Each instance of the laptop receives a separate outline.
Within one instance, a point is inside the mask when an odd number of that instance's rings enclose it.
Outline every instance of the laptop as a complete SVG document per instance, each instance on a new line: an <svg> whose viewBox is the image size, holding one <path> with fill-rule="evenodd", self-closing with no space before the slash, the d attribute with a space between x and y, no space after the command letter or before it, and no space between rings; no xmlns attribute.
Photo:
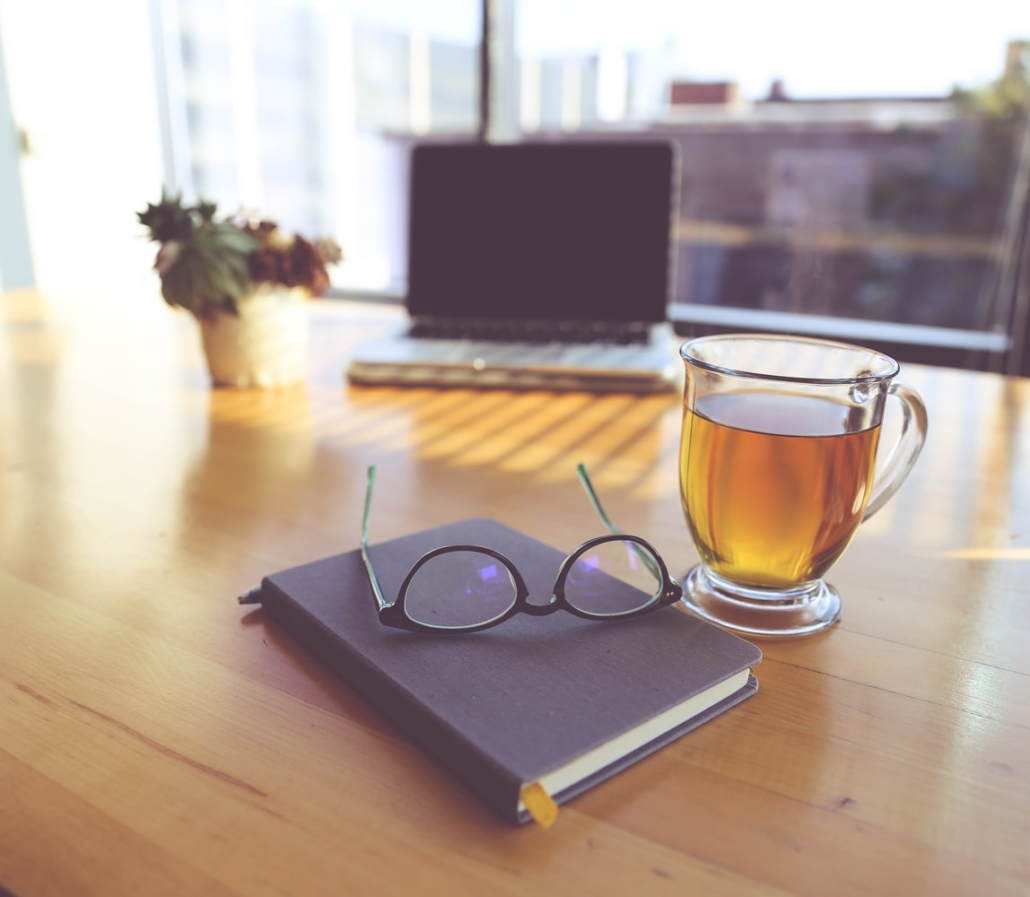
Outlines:
<svg viewBox="0 0 1030 897"><path fill-rule="evenodd" d="M360 384L420 385L650 393L678 388L681 366L667 315L672 280L672 225L677 169L675 147L666 141L628 141L494 144L420 144L412 152L409 204L407 321L401 331L358 348L347 369L348 380Z"/></svg>

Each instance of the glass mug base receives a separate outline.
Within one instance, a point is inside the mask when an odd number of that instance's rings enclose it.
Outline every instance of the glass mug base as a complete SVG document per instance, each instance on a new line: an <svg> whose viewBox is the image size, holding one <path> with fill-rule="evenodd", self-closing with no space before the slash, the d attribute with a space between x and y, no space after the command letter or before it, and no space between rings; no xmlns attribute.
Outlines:
<svg viewBox="0 0 1030 897"><path fill-rule="evenodd" d="M829 627L839 619L841 606L840 597L834 589L821 579L793 590L752 589L730 583L699 565L689 571L683 581L683 603L693 613L709 621L743 635L769 637L786 637L807 635Z"/></svg>

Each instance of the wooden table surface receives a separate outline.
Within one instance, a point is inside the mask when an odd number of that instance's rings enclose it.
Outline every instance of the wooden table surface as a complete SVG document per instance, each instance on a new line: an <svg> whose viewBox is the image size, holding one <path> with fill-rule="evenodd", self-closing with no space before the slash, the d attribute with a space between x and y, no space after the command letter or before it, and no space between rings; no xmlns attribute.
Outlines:
<svg viewBox="0 0 1030 897"><path fill-rule="evenodd" d="M163 307L153 289L135 295L3 293L0 335L0 889L16 894L592 894L1029 894L1030 879L1030 380L905 365L902 377L921 391L929 407L930 440L910 479L887 507L867 523L829 578L844 596L843 620L829 632L805 639L764 642L757 696L566 805L552 829L504 824L348 687L337 681L257 611L238 607L234 598L266 573L357 547L366 466L380 466L374 541L467 517L489 515L565 549L596 533L573 469L584 460L614 520L654 541L678 575L695 561L677 497L678 397L349 388L342 379L348 348L396 318L396 309L314 302L309 377L304 385L271 392L210 389L193 320Z"/></svg>

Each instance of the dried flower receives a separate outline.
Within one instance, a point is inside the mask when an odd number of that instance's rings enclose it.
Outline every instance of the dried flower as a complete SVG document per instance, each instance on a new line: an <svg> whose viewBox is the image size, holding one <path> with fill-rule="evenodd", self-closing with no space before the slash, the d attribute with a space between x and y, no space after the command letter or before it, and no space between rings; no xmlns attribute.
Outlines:
<svg viewBox="0 0 1030 897"><path fill-rule="evenodd" d="M331 238L311 242L297 234L284 234L274 220L239 216L217 221L215 203L202 200L192 206L184 206L180 196L169 197L163 194L160 204L151 204L136 217L149 230L151 239L160 244L155 263L162 282L162 296L170 305L183 307L199 318L212 318L222 311L236 314L238 302L251 293L256 285L264 283L303 288L312 296L322 296L331 284L326 266L338 263L343 258L339 247Z"/></svg>

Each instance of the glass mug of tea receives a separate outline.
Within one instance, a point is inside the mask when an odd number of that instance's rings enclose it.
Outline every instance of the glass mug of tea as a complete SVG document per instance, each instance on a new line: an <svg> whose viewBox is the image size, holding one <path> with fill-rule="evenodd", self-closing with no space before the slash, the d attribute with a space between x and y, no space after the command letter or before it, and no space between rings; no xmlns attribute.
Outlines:
<svg viewBox="0 0 1030 897"><path fill-rule="evenodd" d="M683 601L694 613L728 628L748 635L791 636L812 633L835 623L840 613L840 595L821 578L847 548L861 523L884 505L908 475L926 439L926 408L915 390L895 380L900 365L893 359L871 349L814 339L774 335L732 334L695 338L679 349L686 368L680 467L681 498L687 523L702 562L685 576ZM903 413L898 436L877 471L876 457L887 398L895 397Z"/></svg>

